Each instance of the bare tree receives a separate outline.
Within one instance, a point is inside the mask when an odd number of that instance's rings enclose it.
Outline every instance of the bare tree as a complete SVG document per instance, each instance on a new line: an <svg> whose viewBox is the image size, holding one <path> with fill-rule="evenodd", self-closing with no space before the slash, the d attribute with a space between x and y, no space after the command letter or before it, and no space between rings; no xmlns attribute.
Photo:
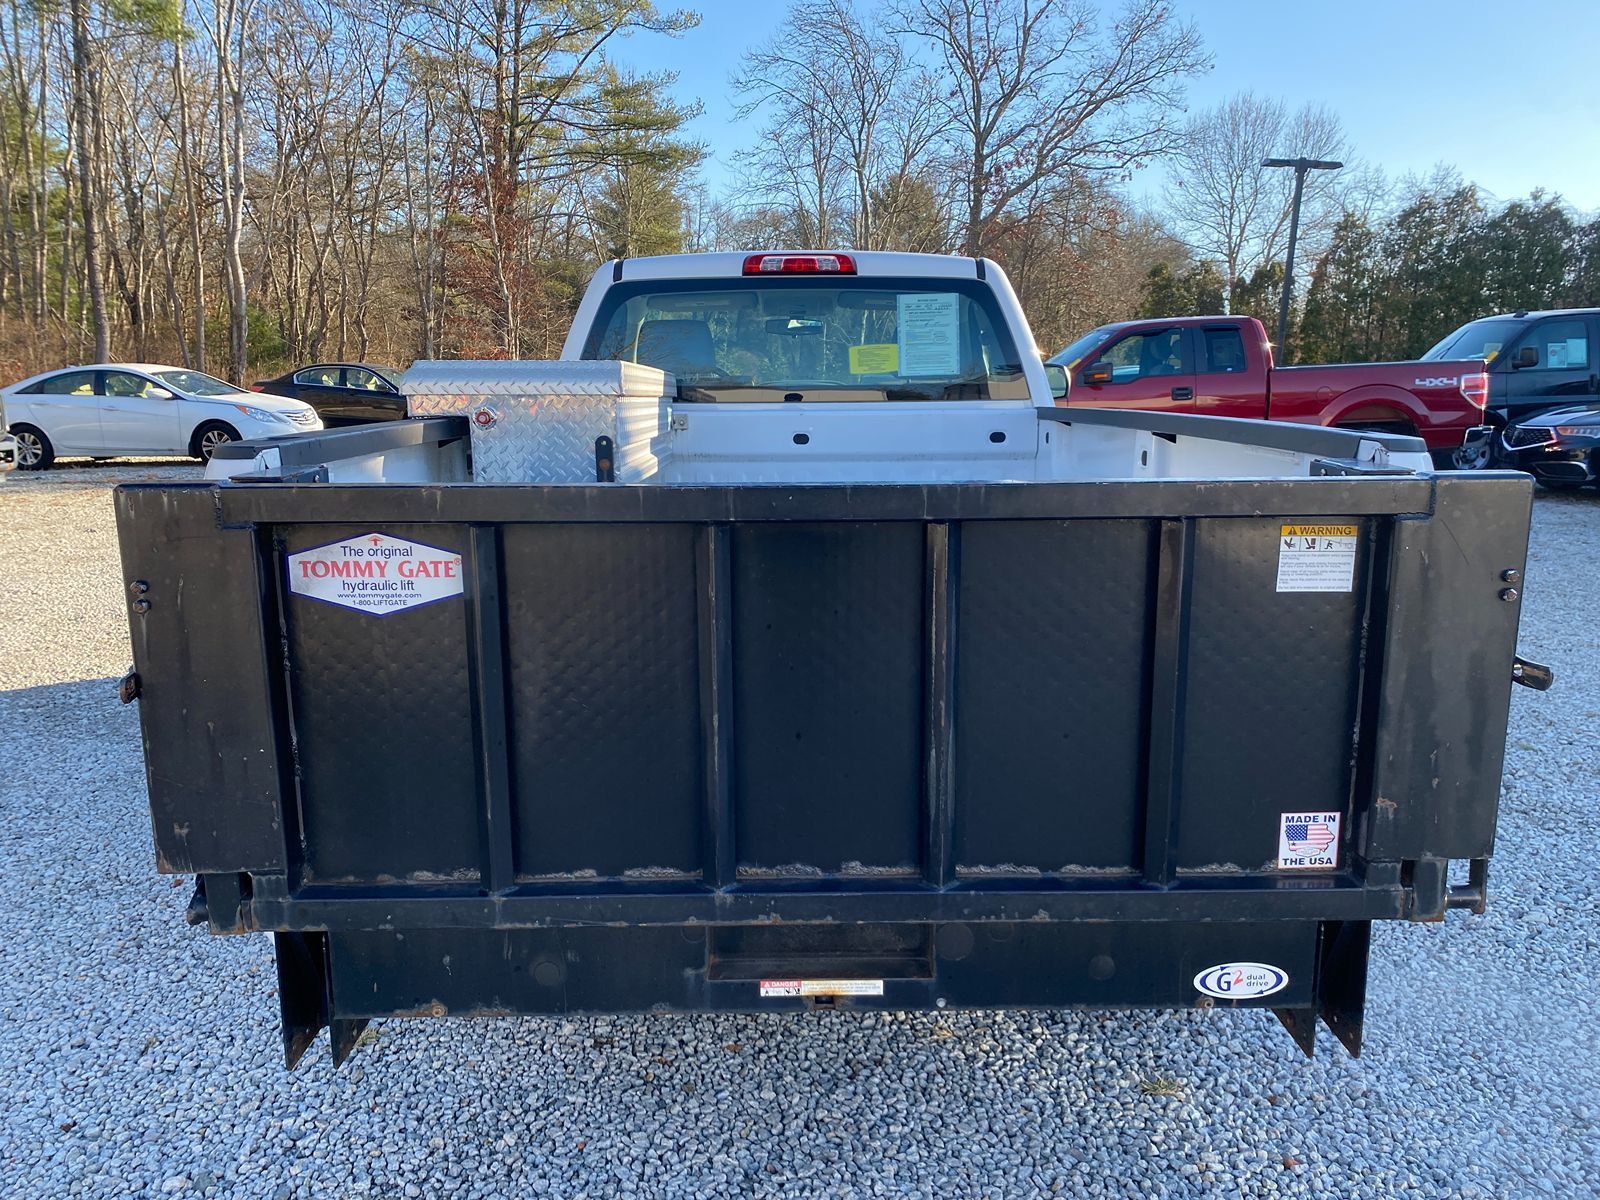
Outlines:
<svg viewBox="0 0 1600 1200"><path fill-rule="evenodd" d="M746 53L733 89L744 98L737 115L743 119L762 112L769 118L759 147L747 162L764 178L776 172L804 185L800 192L815 215L816 245L825 244L835 232L829 209L848 207L848 241L858 249L880 248L878 204L888 181L906 174L925 154L946 123L929 78L897 37L882 31L876 19L864 19L851 0L826 0L819 7L794 6L780 30L766 43Z"/></svg>
<svg viewBox="0 0 1600 1200"><path fill-rule="evenodd" d="M1281 101L1240 92L1190 120L1171 160L1172 183L1165 190L1165 207L1196 254L1216 260L1223 268L1230 299L1234 288L1258 269L1279 259L1285 253L1294 180L1292 172L1261 167L1265 158L1302 156L1321 159L1344 158L1350 149L1337 116L1325 108L1308 105L1291 114ZM1312 262L1339 216L1339 182L1331 172L1312 172L1307 175L1300 229L1305 262Z"/></svg>
<svg viewBox="0 0 1600 1200"><path fill-rule="evenodd" d="M1172 117L1179 107L1184 79L1210 65L1195 27L1176 20L1163 0L1130 0L1114 21L1103 22L1088 0L892 0L902 28L928 43L950 86L944 102L950 118L945 140L953 169L958 172L964 201L964 246L967 254L981 254L1002 219L1041 185L1072 172L1119 172L1170 149L1178 140Z"/></svg>

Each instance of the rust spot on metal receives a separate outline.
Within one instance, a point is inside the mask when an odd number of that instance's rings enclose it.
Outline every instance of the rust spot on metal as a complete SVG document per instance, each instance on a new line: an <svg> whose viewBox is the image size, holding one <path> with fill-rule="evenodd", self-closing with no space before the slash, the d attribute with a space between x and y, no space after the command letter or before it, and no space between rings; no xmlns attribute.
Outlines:
<svg viewBox="0 0 1600 1200"><path fill-rule="evenodd" d="M1391 812L1396 811L1398 807L1397 802L1391 799L1381 796L1375 800L1375 805L1379 808Z"/></svg>

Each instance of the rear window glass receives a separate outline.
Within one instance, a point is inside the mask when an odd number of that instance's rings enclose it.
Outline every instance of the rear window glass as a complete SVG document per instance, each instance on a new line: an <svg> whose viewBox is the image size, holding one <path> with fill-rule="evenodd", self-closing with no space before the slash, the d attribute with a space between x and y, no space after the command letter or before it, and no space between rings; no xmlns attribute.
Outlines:
<svg viewBox="0 0 1600 1200"><path fill-rule="evenodd" d="M94 373L90 371L73 371L54 375L39 381L21 390L24 394L92 395L94 391Z"/></svg>
<svg viewBox="0 0 1600 1200"><path fill-rule="evenodd" d="M1241 333L1237 327L1206 327L1197 331L1199 358L1198 368L1199 373L1239 373L1245 370L1245 355Z"/></svg>
<svg viewBox="0 0 1600 1200"><path fill-rule="evenodd" d="M798 393L804 400L903 400L1028 399L1020 358L990 289L979 281L875 278L806 278L651 281L621 284L608 291L587 341L583 357L639 362L673 372L684 399L772 401Z"/></svg>

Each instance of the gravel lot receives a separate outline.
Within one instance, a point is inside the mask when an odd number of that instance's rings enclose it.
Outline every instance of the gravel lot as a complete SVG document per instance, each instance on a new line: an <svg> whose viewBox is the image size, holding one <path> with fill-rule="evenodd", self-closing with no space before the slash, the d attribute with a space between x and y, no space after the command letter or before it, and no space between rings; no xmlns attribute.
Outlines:
<svg viewBox="0 0 1600 1200"><path fill-rule="evenodd" d="M1078 1196L1575 1197L1600 1195L1600 875L1595 805L1600 796L1600 496L1539 498L1521 645L1560 672L1557 691L1517 694L1490 913L1429 927L1386 923L1377 928L1365 1060L1351 1060L1325 1031L1310 1064L1267 1013L746 1017L383 1023L342 1072L332 1071L324 1040L293 1076L281 1070L269 939L213 939L182 924L189 888L154 874L135 711L117 706L112 683L129 665L109 485L137 477L198 477L194 465L131 464L59 470L0 483L0 1023L0 1193L22 1197L143 1195L288 1196Z"/></svg>

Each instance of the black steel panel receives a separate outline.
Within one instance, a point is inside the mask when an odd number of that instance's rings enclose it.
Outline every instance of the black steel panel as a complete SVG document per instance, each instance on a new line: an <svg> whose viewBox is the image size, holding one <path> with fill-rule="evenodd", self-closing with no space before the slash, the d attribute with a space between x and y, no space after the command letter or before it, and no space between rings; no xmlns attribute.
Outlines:
<svg viewBox="0 0 1600 1200"><path fill-rule="evenodd" d="M278 716L263 622L275 605L260 567L257 537L249 530L219 531L212 493L207 489L117 489L118 530L134 663L141 684L140 714L151 815L159 870L170 873L283 870L285 852L282 789L286 772L286 740Z"/></svg>
<svg viewBox="0 0 1600 1200"><path fill-rule="evenodd" d="M957 873L1018 868L1048 873L1077 868L1138 869L1154 534L1146 521L968 523L960 527L956 632L954 777Z"/></svg>
<svg viewBox="0 0 1600 1200"><path fill-rule="evenodd" d="M655 1009L772 1012L804 1010L806 999L760 996L760 979L882 979L884 995L842 997L826 1006L881 1009L992 1007L1311 1007L1323 988L1338 987L1343 979L1318 969L1319 927L1316 922L1216 924L1180 922L1137 926L1115 923L920 927L897 936L887 958L879 956L881 931L861 930L853 951L847 938L821 956L811 949L815 934L768 935L762 958L771 973L718 969L718 958L707 953L708 930L571 928L559 930L418 930L328 934L333 1020L356 1020L389 1016L495 1016L522 1013L645 1011ZM1205 996L1193 986L1197 973L1228 962L1260 962L1286 973L1286 987L1270 996L1232 1002ZM1365 956L1359 954L1344 966L1365 976ZM854 962L849 974L824 973Z"/></svg>
<svg viewBox="0 0 1600 1200"><path fill-rule="evenodd" d="M631 1011L698 1007L705 962L704 934L694 930L688 939L676 929L566 929L516 931L409 929L328 935L333 1015L344 1019L389 1016L508 1015L513 1013Z"/></svg>
<svg viewBox="0 0 1600 1200"><path fill-rule="evenodd" d="M704 522L1046 520L1125 517L1258 516L1265 513L1294 512L1305 516L1425 514L1431 509L1433 482L1415 475L1284 480L1204 481L1171 480L887 485L748 486L393 484L126 485L131 488L204 488L212 493L225 524L253 523L444 521L454 523L575 522L579 523Z"/></svg>
<svg viewBox="0 0 1600 1200"><path fill-rule="evenodd" d="M1492 853L1509 710L1510 674L1516 647L1531 506L1531 480L1519 474L1446 474L1437 481L1437 508L1431 520L1396 522L1392 558L1392 598L1385 639L1383 676L1376 720L1377 743L1367 853L1373 859L1472 859Z"/></svg>
<svg viewBox="0 0 1600 1200"><path fill-rule="evenodd" d="M507 526L502 533L518 877L591 874L613 878L631 870L700 875L704 766L701 754L695 527L684 525L607 527L556 524Z"/></svg>
<svg viewBox="0 0 1600 1200"><path fill-rule="evenodd" d="M918 870L921 860L924 580L924 535L920 525L851 523L734 527L732 539L735 752L733 760L735 824L740 872Z"/></svg>
<svg viewBox="0 0 1600 1200"><path fill-rule="evenodd" d="M1349 592L1277 592L1281 524L1301 520L1286 516L1254 520L1202 521L1197 526L1185 689L1181 781L1176 807L1175 865L1179 871L1276 870L1280 814L1294 811L1349 812L1367 573L1365 553L1375 535L1373 523L1349 520L1361 528L1353 586Z"/></svg>
<svg viewBox="0 0 1600 1200"><path fill-rule="evenodd" d="M857 880L838 882L742 884L737 890L716 892L692 885L650 884L528 887L494 898L419 887L305 889L294 897L264 893L259 876L251 903L251 926L272 930L410 928L536 928L566 926L664 926L749 924L824 925L844 922L906 923L958 921L1123 922L1394 919L1408 916L1409 891L1397 880L1375 883L1347 874L1332 876L1187 876L1168 888L1152 888L1116 875L1085 878L1070 884L1054 878L1035 885L986 879L938 891L897 881Z"/></svg>
<svg viewBox="0 0 1600 1200"><path fill-rule="evenodd" d="M937 989L953 1006L1222 1007L1274 1007L1308 1005L1316 995L1317 922L1295 921L1215 924L1174 921L1154 926L1133 926L1119 923L1019 925L975 928L972 953L956 961L942 956L937 963ZM1226 1001L1204 995L1194 987L1194 977L1209 968L1228 963L1265 963L1287 973L1287 986L1271 996L1242 1001Z"/></svg>
<svg viewBox="0 0 1600 1200"><path fill-rule="evenodd" d="M398 879L480 879L482 858L478 816L479 764L476 754L466 595L379 616L300 595L286 595L288 671L298 766L306 878L322 882ZM455 525L294 526L282 530L283 555L376 531L450 551L467 553L467 531Z"/></svg>

